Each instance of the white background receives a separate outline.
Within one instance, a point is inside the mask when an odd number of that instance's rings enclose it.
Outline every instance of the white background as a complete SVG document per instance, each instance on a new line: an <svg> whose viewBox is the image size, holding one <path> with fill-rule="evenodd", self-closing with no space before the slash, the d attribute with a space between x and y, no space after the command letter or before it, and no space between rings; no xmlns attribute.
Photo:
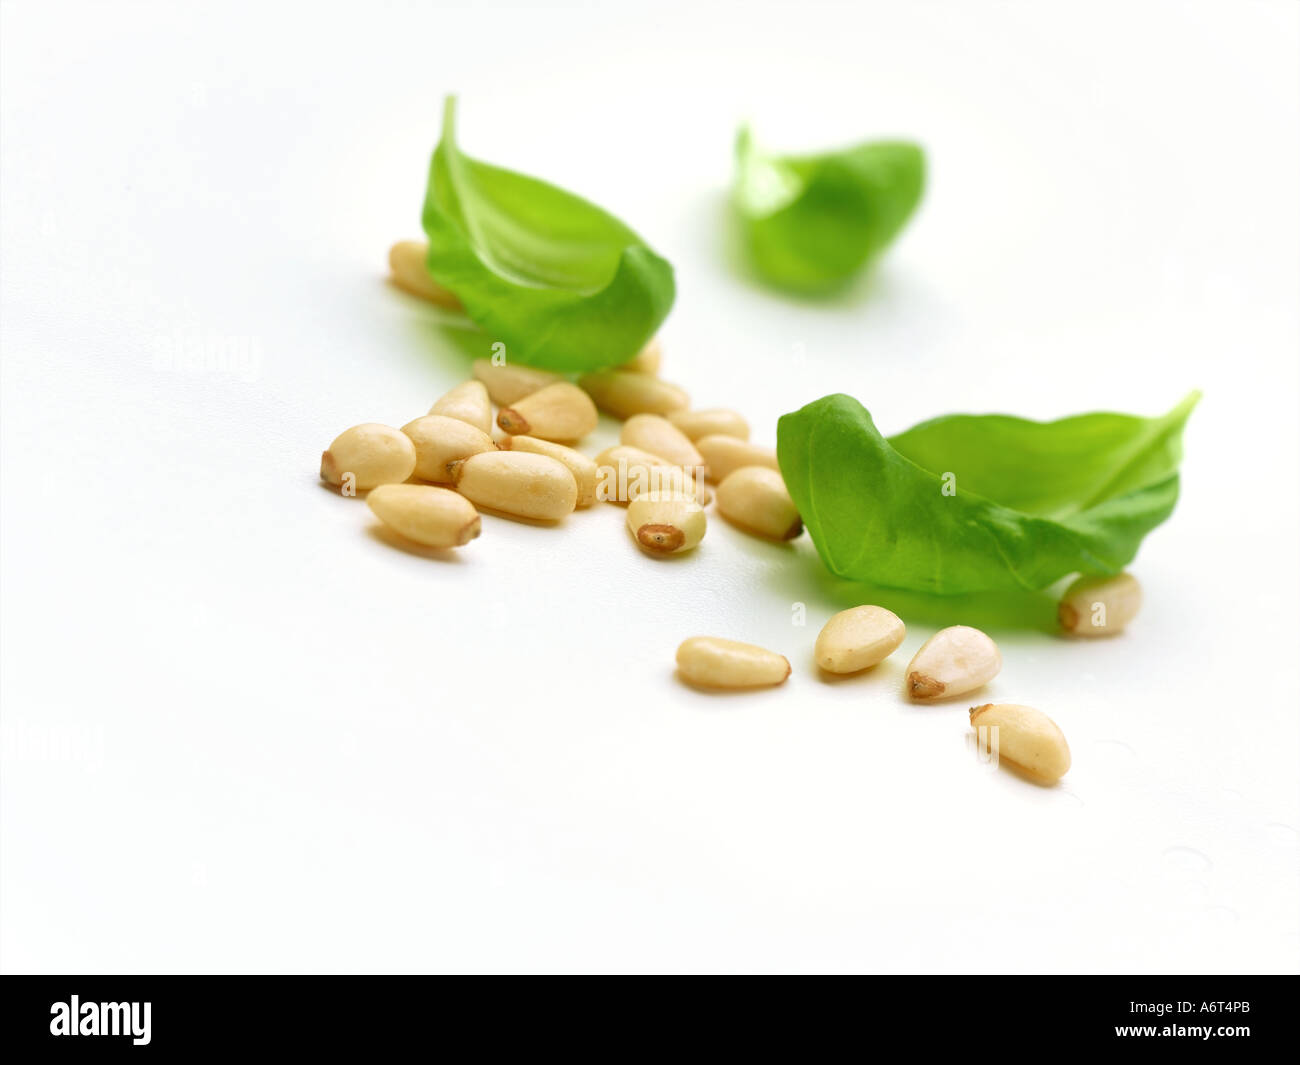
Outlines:
<svg viewBox="0 0 1300 1065"><path fill-rule="evenodd" d="M1300 266L1300 7L1291 2L545 5L8 3L2 5L3 555L2 967L10 971L479 970L1294 971L1298 968L1297 426ZM693 557L659 565L633 550L619 509L603 505L547 530L485 517L482 537L450 559L399 548L378 534L367 508L318 484L318 454L343 427L371 419L401 425L468 374L462 348L487 345L383 281L389 243L417 235L427 162L446 91L459 91L464 149L583 193L630 222L676 265L679 299L663 330L666 375L703 405L737 406L770 445L778 415L833 390L858 395L886 433L955 409L1047 417L1100 408L1159 414L1196 386L1206 393L1187 430L1182 503L1133 564L1148 593L1143 614L1122 639L1084 644L1003 625L995 603L936 602L845 587L826 577L806 537L791 548L750 540L716 519ZM735 126L747 117L765 143L794 151L887 134L922 140L933 170L924 207L869 283L830 304L799 303L754 286L728 260L724 204ZM900 697L905 662L934 629L960 620L988 626L1006 663L981 700L1025 701L1049 712L1069 736L1075 767L1055 790L980 766L966 741L968 702L915 708ZM698 632L752 640L788 654L795 674L770 693L708 697L674 681L675 645ZM825 617L868 596L900 611L910 627L903 649L871 675L828 684L811 667L811 646ZM256 363L167 370L160 357L196 346Z"/></svg>

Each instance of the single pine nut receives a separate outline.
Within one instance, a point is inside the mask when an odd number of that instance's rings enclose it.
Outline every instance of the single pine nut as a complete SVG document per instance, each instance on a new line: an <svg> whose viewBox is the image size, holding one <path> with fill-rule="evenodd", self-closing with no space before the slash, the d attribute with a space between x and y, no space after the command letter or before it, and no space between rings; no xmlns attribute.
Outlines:
<svg viewBox="0 0 1300 1065"><path fill-rule="evenodd" d="M677 667L682 677L692 684L720 688L744 688L782 684L790 674L792 668L784 656L755 645L714 637L696 637L685 640L679 647L676 656Z"/></svg>
<svg viewBox="0 0 1300 1065"><path fill-rule="evenodd" d="M650 374L617 370L611 370L585 375L579 378L579 385L588 392L599 407L615 417L624 418L640 413L666 414L689 406L689 398L683 390Z"/></svg>
<svg viewBox="0 0 1300 1065"><path fill-rule="evenodd" d="M625 445L616 445L601 452L595 459L598 469L597 498L617 504L625 504L647 492L675 493L692 496L702 505L707 505L712 496L701 482L698 472L680 467L646 451Z"/></svg>
<svg viewBox="0 0 1300 1065"><path fill-rule="evenodd" d="M975 690L994 678L1001 669L1001 654L991 638L978 629L959 625L943 629L933 635L917 652L908 667L906 684L908 693L913 700L925 700L961 694Z"/></svg>
<svg viewBox="0 0 1300 1065"><path fill-rule="evenodd" d="M526 396L562 379L559 375L530 367L506 363L498 365L487 359L476 359L472 368L473 376L484 384L493 402L505 407L514 404Z"/></svg>
<svg viewBox="0 0 1300 1065"><path fill-rule="evenodd" d="M495 450L496 446L490 436L464 421L440 415L426 415L403 426L402 431L414 444L417 455L415 475L423 480L447 484L452 480L451 465L476 453Z"/></svg>
<svg viewBox="0 0 1300 1065"><path fill-rule="evenodd" d="M637 414L628 419L623 426L620 435L620 442L653 454L670 463L695 470L704 466L704 460L696 448L685 434L662 416L651 414Z"/></svg>
<svg viewBox="0 0 1300 1065"><path fill-rule="evenodd" d="M1046 715L1035 708L1014 704L986 704L969 709L970 722L979 735L983 730L988 729L980 738L980 747L992 753L995 742L998 759L1013 763L1029 775L1045 783L1054 783L1068 771L1071 765L1071 756L1067 741L1059 727Z"/></svg>
<svg viewBox="0 0 1300 1065"><path fill-rule="evenodd" d="M371 509L383 522L408 539L428 547L447 548L461 546L478 537L481 530L480 518L472 503L461 495L449 489L430 486L405 484L380 485L368 494L367 502Z"/></svg>
<svg viewBox="0 0 1300 1065"><path fill-rule="evenodd" d="M697 411L687 410L674 411L667 416L672 423L684 432L689 439L696 441L708 436L728 436L747 441L750 433L750 428L746 420L739 413L726 409L717 408Z"/></svg>
<svg viewBox="0 0 1300 1065"><path fill-rule="evenodd" d="M854 673L875 666L895 651L902 643L906 632L905 625L897 615L880 606L863 605L842 611L831 618L820 632L815 645L815 656L818 666L825 671L838 674Z"/></svg>
<svg viewBox="0 0 1300 1065"><path fill-rule="evenodd" d="M712 435L695 440L695 444L703 457L712 481L720 482L736 469L748 466L758 466L780 471L775 452L771 449L758 446L732 436Z"/></svg>
<svg viewBox="0 0 1300 1065"><path fill-rule="evenodd" d="M481 381L469 380L457 386L438 399L429 410L428 414L446 416L463 421L484 433L490 435L492 428L491 402L486 388Z"/></svg>
<svg viewBox="0 0 1300 1065"><path fill-rule="evenodd" d="M717 487L717 509L725 518L745 531L770 539L783 541L795 538L803 531L802 521L778 471L759 466L745 466L732 471Z"/></svg>
<svg viewBox="0 0 1300 1065"><path fill-rule="evenodd" d="M705 534L708 520L703 509L690 495L650 492L639 496L629 504L627 512L627 527L640 546L652 555L666 555L686 552L697 546Z"/></svg>
<svg viewBox="0 0 1300 1065"><path fill-rule="evenodd" d="M399 241L390 248L389 259L392 282L407 292L449 309L459 310L463 309L459 298L449 290L439 284L429 275L426 264L428 248L427 243L415 241Z"/></svg>
<svg viewBox="0 0 1300 1065"><path fill-rule="evenodd" d="M577 495L576 481L564 464L549 456L527 452L495 451L476 454L453 465L452 473L456 488L474 504L519 517L544 521L556 521L575 510Z"/></svg>
<svg viewBox="0 0 1300 1065"><path fill-rule="evenodd" d="M404 482L411 476L416 464L416 448L410 439L399 430L377 423L365 423L347 429L335 439L322 455L320 471L322 479L329 483L363 491L383 484Z"/></svg>
<svg viewBox="0 0 1300 1065"><path fill-rule="evenodd" d="M578 490L576 507L580 509L591 506L596 500L597 466L594 460L574 449L560 444L524 435L505 437L501 444L502 449L545 455L563 463L574 477Z"/></svg>
<svg viewBox="0 0 1300 1065"><path fill-rule="evenodd" d="M658 338L654 337L644 346L637 356L617 368L621 371L657 375L659 371L662 357L660 344Z"/></svg>
<svg viewBox="0 0 1300 1065"><path fill-rule="evenodd" d="M566 381L557 381L525 397L498 412L497 424L506 432L515 435L528 435L552 441L570 441L579 439L597 427L598 419L596 408L588 394L575 385Z"/></svg>
<svg viewBox="0 0 1300 1065"><path fill-rule="evenodd" d="M1100 636L1116 634L1123 630L1139 611L1142 597L1140 584L1131 574L1122 573L1112 577L1082 577L1072 583L1063 596L1058 609L1059 622L1067 632L1082 636Z"/></svg>

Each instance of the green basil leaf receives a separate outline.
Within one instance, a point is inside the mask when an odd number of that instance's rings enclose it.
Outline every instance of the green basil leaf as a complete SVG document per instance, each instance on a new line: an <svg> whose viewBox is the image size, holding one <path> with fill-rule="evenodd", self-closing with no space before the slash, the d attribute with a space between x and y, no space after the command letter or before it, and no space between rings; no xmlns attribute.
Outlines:
<svg viewBox="0 0 1300 1065"><path fill-rule="evenodd" d="M887 440L878 431L865 407L847 394L829 395L779 419L778 458L785 481L825 565L837 576L892 587L948 595L987 590L1039 590L1070 574L1115 574L1134 558L1144 536L1171 514L1178 496L1182 429L1200 394L1194 392L1167 414L1153 419L1118 413L1090 413L1045 423L1001 415L954 415L930 420Z"/></svg>
<svg viewBox="0 0 1300 1065"><path fill-rule="evenodd" d="M925 178L925 155L919 145L898 141L869 142L838 151L815 155L775 157L759 152L747 127L741 129L737 142L737 174L733 196L752 263L761 277L775 285L808 292L831 289L847 282L894 239L921 200Z"/></svg>
<svg viewBox="0 0 1300 1065"><path fill-rule="evenodd" d="M559 371L582 373L631 360L655 333L671 307L675 294L673 268L622 222L584 199L537 179L487 164L464 155L456 144L454 96L445 103L442 137L432 158L422 221L429 240L428 272L460 299L468 315L494 339L504 342L509 360Z"/></svg>

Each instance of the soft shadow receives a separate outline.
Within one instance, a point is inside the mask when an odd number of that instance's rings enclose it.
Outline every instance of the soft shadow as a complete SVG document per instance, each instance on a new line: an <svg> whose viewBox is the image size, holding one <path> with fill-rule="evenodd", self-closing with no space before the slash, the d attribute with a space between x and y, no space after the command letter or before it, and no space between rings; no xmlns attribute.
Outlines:
<svg viewBox="0 0 1300 1065"><path fill-rule="evenodd" d="M1041 778L1029 773L1014 763L1000 758L996 769L1001 772L1005 772L1023 782L1034 786L1043 790L1048 791L1060 788L1061 781L1046 781Z"/></svg>
<svg viewBox="0 0 1300 1065"><path fill-rule="evenodd" d="M412 312L403 322L413 339L412 350L425 357L430 351L455 375L468 376L468 364L478 358L486 358L492 355L492 340L462 312L445 309L411 294L385 278L382 283L395 299L400 301Z"/></svg>
<svg viewBox="0 0 1300 1065"><path fill-rule="evenodd" d="M432 548L418 544L401 536L383 523L376 523L367 527L366 532L373 539L387 546L424 559L455 564L464 564L465 560L458 550L453 548L444 549Z"/></svg>
<svg viewBox="0 0 1300 1065"><path fill-rule="evenodd" d="M829 687L851 684L869 685L874 689L884 685L896 684L900 688L905 684L905 677L899 666L891 660L887 659L873 666L851 673L833 673L825 670L816 664L815 655L809 655L810 667L819 682Z"/></svg>
<svg viewBox="0 0 1300 1065"><path fill-rule="evenodd" d="M949 596L937 596L837 578L827 570L810 542L805 542L788 565L777 568L773 575L777 593L793 601L806 601L814 593L821 606L832 613L865 603L882 606L896 613L907 625L918 624L940 628L960 624L968 625L990 633L1030 631L1058 634L1057 599L1043 592L986 592Z"/></svg>
<svg viewBox="0 0 1300 1065"><path fill-rule="evenodd" d="M776 540L753 531L721 514L715 505L712 512L734 535L734 539L741 550L746 550L755 558L773 557L787 559L789 563L793 563L798 554L797 540ZM717 483L710 483L710 489L715 500Z"/></svg>

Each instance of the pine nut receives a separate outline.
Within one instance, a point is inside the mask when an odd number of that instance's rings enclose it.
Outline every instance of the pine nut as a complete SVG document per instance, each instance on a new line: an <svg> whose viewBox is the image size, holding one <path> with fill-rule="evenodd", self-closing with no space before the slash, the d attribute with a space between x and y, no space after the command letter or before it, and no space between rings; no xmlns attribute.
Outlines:
<svg viewBox="0 0 1300 1065"><path fill-rule="evenodd" d="M783 541L795 538L802 532L802 522L779 473L766 467L745 466L732 471L717 487L717 510L729 521L746 531L766 538Z"/></svg>
<svg viewBox="0 0 1300 1065"><path fill-rule="evenodd" d="M406 538L428 547L439 548L462 546L480 535L481 527L480 517L469 499L449 489L421 485L389 484L379 486L368 494L367 502L373 512L387 525Z"/></svg>
<svg viewBox="0 0 1300 1065"><path fill-rule="evenodd" d="M1002 668L1000 652L991 638L978 629L959 625L943 629L933 635L918 651L909 665L907 673L907 689L911 699L919 701L957 695L975 690L994 678Z"/></svg>
<svg viewBox="0 0 1300 1065"><path fill-rule="evenodd" d="M784 656L757 646L727 639L711 637L693 637L679 645L676 656L677 667L684 680L696 685L720 688L747 688L782 684L791 673L790 664Z"/></svg>
<svg viewBox="0 0 1300 1065"><path fill-rule="evenodd" d="M541 521L556 521L575 510L577 495L576 481L564 464L549 456L527 452L494 450L473 455L453 465L452 473L456 488L474 504L514 516Z"/></svg>
<svg viewBox="0 0 1300 1065"><path fill-rule="evenodd" d="M484 384L493 402L501 406L508 406L517 402L526 396L562 379L559 375L535 368L508 363L494 364L490 359L476 359L472 367L473 376Z"/></svg>
<svg viewBox="0 0 1300 1065"><path fill-rule="evenodd" d="M436 282L429 274L426 265L428 246L426 242L408 241L399 241L390 248L389 261L392 282L405 291L448 309L462 310L462 304L456 295Z"/></svg>
<svg viewBox="0 0 1300 1065"><path fill-rule="evenodd" d="M815 645L815 656L818 666L827 672L839 674L855 673L877 665L896 650L902 643L906 632L905 625L897 615L880 606L863 605L842 611L831 618L820 632Z"/></svg>
<svg viewBox="0 0 1300 1065"><path fill-rule="evenodd" d="M712 481L720 482L736 469L748 466L758 466L780 471L776 456L772 449L760 447L731 436L711 435L696 440L695 445L703 457Z"/></svg>
<svg viewBox="0 0 1300 1065"><path fill-rule="evenodd" d="M653 337L634 358L617 368L621 371L657 375L661 364L661 349L658 337Z"/></svg>
<svg viewBox="0 0 1300 1065"><path fill-rule="evenodd" d="M320 471L322 479L331 484L349 486L358 491L368 490L382 484L401 483L411 476L416 464L416 448L410 439L399 430L377 423L363 423L346 430L336 438L322 455Z"/></svg>
<svg viewBox="0 0 1300 1065"><path fill-rule="evenodd" d="M1082 577L1071 584L1063 596L1058 609L1059 620L1065 630L1076 635L1089 637L1111 635L1121 632L1140 610L1142 596L1140 584L1131 574L1122 573L1113 577Z"/></svg>
<svg viewBox="0 0 1300 1065"><path fill-rule="evenodd" d="M438 415L426 415L403 426L402 432L408 436L414 444L417 455L415 475L423 480L448 484L452 479L451 464L478 453L495 450L497 446L487 434L459 419Z"/></svg>
<svg viewBox="0 0 1300 1065"><path fill-rule="evenodd" d="M545 455L563 463L574 477L578 490L576 507L580 509L591 506L596 500L597 466L595 461L575 449L556 443L524 435L507 437L501 443L502 449Z"/></svg>
<svg viewBox="0 0 1300 1065"><path fill-rule="evenodd" d="M985 704L970 709L970 724L977 730L990 729L981 745L992 751L995 742L998 757L1017 766L1030 776L1045 783L1054 783L1068 771L1071 765L1071 754L1065 737L1054 721L1037 709L1017 704Z"/></svg>
<svg viewBox="0 0 1300 1065"><path fill-rule="evenodd" d="M491 435L492 423L491 402L486 388L481 381L469 380L457 386L438 399L429 410L429 415L440 415L457 419L467 423L485 434Z"/></svg>
<svg viewBox="0 0 1300 1065"><path fill-rule="evenodd" d="M598 421L596 407L585 391L566 381L557 381L525 397L498 412L497 424L506 432L515 435L528 435L552 441L571 441L579 439L596 428Z"/></svg>
<svg viewBox="0 0 1300 1065"><path fill-rule="evenodd" d="M627 527L640 546L652 555L666 555L686 552L697 546L705 534L708 521L703 508L690 496L673 493L650 492L639 496L629 504L627 512Z"/></svg>
<svg viewBox="0 0 1300 1065"><path fill-rule="evenodd" d="M579 378L579 385L586 390L600 408L615 417L624 418L640 413L666 414L689 406L689 398L683 390L650 374L612 370L585 375Z"/></svg>
<svg viewBox="0 0 1300 1065"><path fill-rule="evenodd" d="M620 442L653 454L670 463L693 469L704 467L704 460L692 442L674 425L662 416L650 414L637 414L628 419L623 426L620 435Z"/></svg>
<svg viewBox="0 0 1300 1065"><path fill-rule="evenodd" d="M681 410L672 412L667 416L670 422L682 430L689 439L696 441L708 436L728 436L747 441L750 434L750 428L746 420L739 413L727 409L716 408L705 410Z"/></svg>
<svg viewBox="0 0 1300 1065"><path fill-rule="evenodd" d="M707 505L712 496L696 475L697 471L682 468L646 451L625 445L616 445L601 452L595 459L598 468L597 499L624 505L645 492L667 492L693 496L702 505Z"/></svg>

